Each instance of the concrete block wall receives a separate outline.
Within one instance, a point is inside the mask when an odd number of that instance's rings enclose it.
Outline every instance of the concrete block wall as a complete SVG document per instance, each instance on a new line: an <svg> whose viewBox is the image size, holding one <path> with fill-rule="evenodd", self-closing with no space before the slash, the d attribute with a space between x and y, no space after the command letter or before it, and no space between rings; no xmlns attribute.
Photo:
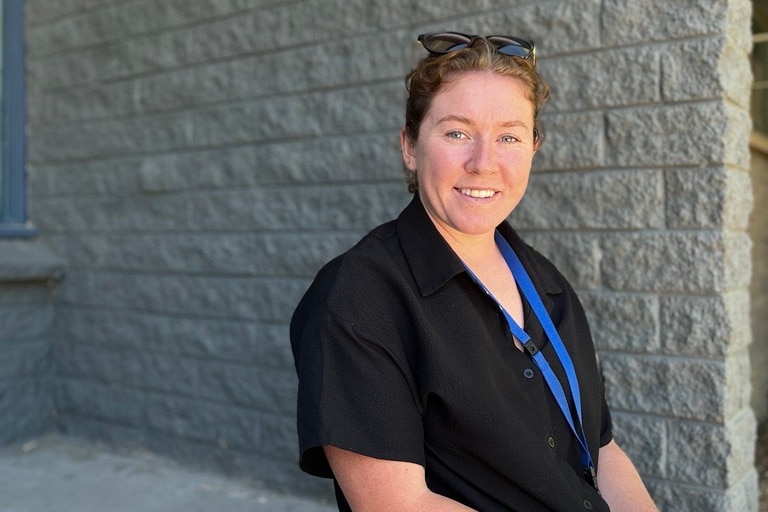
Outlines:
<svg viewBox="0 0 768 512"><path fill-rule="evenodd" d="M592 321L620 441L633 456L663 511L756 511L756 478L752 457L755 423L749 404L748 330L743 327L749 302L750 258L746 227L751 195L748 173L749 1L735 0L622 2L617 0L471 2L287 0L27 0L29 153L32 217L43 238L66 261L66 276L57 293L57 340L53 354L54 399L60 429L73 434L141 445L179 458L303 492L328 492L327 485L297 474L294 417L295 380L287 341L287 324L295 304L321 263L348 247L369 228L396 215L409 198L403 183L397 137L402 122L403 76L422 51L413 43L418 32L447 28L477 33L512 33L537 40L542 73L552 81L554 98L545 115L548 138L537 159L529 193L512 220L534 245L558 263L580 291Z"/></svg>
<svg viewBox="0 0 768 512"><path fill-rule="evenodd" d="M56 281L61 277L60 263L52 252L38 242L25 240L0 240L0 412L0 445L43 434L51 427L53 404L50 373L51 351L56 336L55 321L54 294Z"/></svg>

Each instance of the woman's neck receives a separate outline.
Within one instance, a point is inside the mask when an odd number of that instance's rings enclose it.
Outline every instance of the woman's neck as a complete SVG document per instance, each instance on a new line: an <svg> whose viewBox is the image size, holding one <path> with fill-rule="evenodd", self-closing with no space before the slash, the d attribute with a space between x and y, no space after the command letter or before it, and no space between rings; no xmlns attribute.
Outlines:
<svg viewBox="0 0 768 512"><path fill-rule="evenodd" d="M438 227L438 230L452 249L463 262L470 266L487 263L490 259L494 259L500 254L494 238L494 231L487 233L473 235L445 230Z"/></svg>

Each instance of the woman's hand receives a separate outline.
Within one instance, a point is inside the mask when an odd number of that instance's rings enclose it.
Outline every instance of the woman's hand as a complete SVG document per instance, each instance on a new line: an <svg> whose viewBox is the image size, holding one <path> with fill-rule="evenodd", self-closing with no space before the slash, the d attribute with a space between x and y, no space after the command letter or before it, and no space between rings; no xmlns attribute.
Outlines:
<svg viewBox="0 0 768 512"><path fill-rule="evenodd" d="M352 510L356 512L390 512L394 510L401 512L471 512L473 509L430 491L426 484L424 467L414 463L377 459L332 446L326 444L323 448L335 476Z"/></svg>

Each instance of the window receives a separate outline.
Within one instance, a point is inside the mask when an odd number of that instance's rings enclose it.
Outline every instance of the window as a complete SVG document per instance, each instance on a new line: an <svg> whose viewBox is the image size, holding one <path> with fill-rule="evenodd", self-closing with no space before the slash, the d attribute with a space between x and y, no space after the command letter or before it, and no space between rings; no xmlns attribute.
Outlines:
<svg viewBox="0 0 768 512"><path fill-rule="evenodd" d="M24 50L23 30L24 24L23 0L2 0L1 49L2 64L0 82L0 233L0 237L24 237L34 235L34 231L28 223L26 215L25 150L24 129L25 125Z"/></svg>
<svg viewBox="0 0 768 512"><path fill-rule="evenodd" d="M751 142L754 148L768 153L768 0L753 0L753 38L752 67L754 78L751 102L751 114L753 121L753 131Z"/></svg>

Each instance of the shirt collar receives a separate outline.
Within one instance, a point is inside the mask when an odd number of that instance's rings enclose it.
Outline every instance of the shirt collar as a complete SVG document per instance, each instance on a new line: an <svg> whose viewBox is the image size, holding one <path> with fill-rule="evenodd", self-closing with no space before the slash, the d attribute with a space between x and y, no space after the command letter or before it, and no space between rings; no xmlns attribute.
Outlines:
<svg viewBox="0 0 768 512"><path fill-rule="evenodd" d="M466 272L463 264L434 226L416 193L410 203L401 213L396 222L397 230L404 253L421 294L425 297L435 292L456 275ZM541 297L548 309L552 301L549 295L562 293L560 285L547 273L540 270L540 266L536 264L528 247L506 221L497 227L518 256L534 282L545 295Z"/></svg>

